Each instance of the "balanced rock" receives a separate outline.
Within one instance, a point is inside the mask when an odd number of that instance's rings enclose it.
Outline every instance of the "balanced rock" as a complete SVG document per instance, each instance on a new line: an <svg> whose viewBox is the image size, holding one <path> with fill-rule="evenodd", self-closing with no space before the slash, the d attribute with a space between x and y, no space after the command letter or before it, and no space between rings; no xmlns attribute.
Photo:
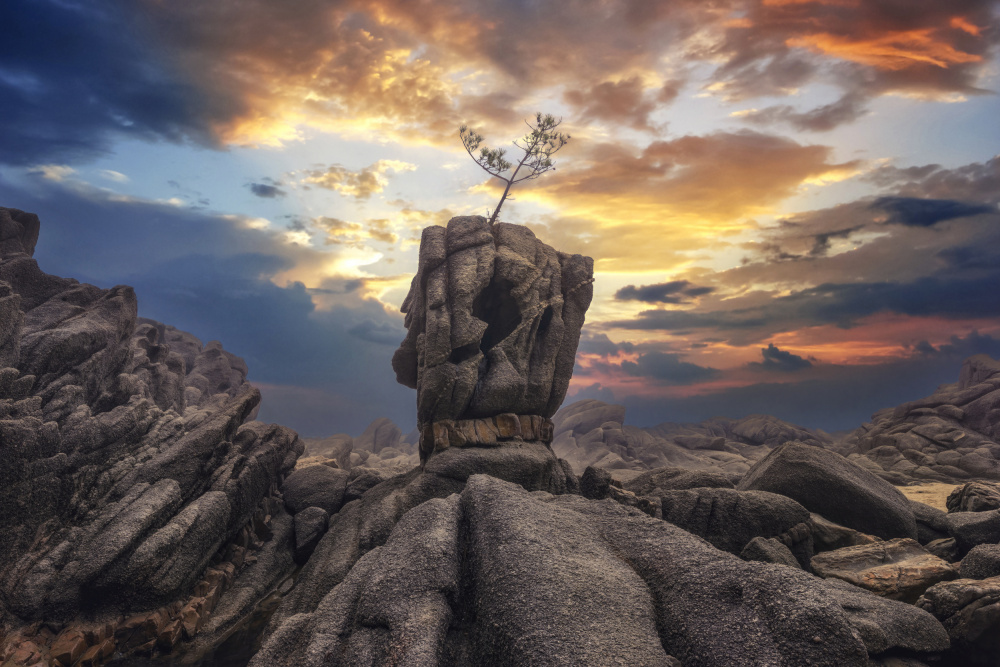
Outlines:
<svg viewBox="0 0 1000 667"><path fill-rule="evenodd" d="M585 256L560 253L538 240L526 226L503 223L489 225L483 216L454 217L446 227L426 227L421 238L418 270L402 307L408 334L392 359L398 382L417 390L417 421L422 430L421 459L426 459L433 452L433 443L425 442L426 428L436 422L474 420L506 414L552 418L566 395L586 310L592 301L593 260Z"/></svg>

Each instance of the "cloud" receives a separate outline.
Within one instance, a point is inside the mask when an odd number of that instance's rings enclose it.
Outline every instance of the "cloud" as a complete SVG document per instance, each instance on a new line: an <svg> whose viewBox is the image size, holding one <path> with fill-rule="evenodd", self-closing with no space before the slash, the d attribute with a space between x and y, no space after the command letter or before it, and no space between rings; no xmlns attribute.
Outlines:
<svg viewBox="0 0 1000 667"><path fill-rule="evenodd" d="M287 192L274 185L263 183L251 183L248 186L253 194L258 197L272 199L286 196Z"/></svg>
<svg viewBox="0 0 1000 667"><path fill-rule="evenodd" d="M119 183L124 183L130 180L128 176L115 170L102 169L99 173L104 178L111 181Z"/></svg>
<svg viewBox="0 0 1000 667"><path fill-rule="evenodd" d="M221 340L227 349L247 360L251 380L269 387L259 418L277 421L309 436L343 432L360 433L370 421L387 415L407 430L414 420L414 393L396 383L390 362L393 347L387 343L394 328L397 344L405 334L400 313L388 312L382 304L368 297L362 278L355 290L343 290L344 279L329 279L318 287L339 293L324 310L316 306L319 295L294 280L279 286L273 280L286 272L329 261L331 256L277 242L281 232L247 227L242 218L213 216L199 211L140 200L113 199L101 191L78 191L42 180L37 190L22 190L0 180L0 202L39 214L42 225L35 256L43 271L107 287L126 283L136 288L140 314L193 333L203 341ZM312 415L295 406L295 398L309 395L309 407L325 406Z"/></svg>
<svg viewBox="0 0 1000 667"><path fill-rule="evenodd" d="M996 205L972 204L960 201L945 199L925 199L909 197L880 197L871 204L872 208L882 210L889 214L886 223L926 227L932 226L943 221L983 214L994 214L998 213Z"/></svg>
<svg viewBox="0 0 1000 667"><path fill-rule="evenodd" d="M621 352L631 353L635 350L635 346L632 342L625 341L618 343L613 342L606 334L589 332L585 327L582 333L578 348L578 355L595 355L604 357L616 355Z"/></svg>
<svg viewBox="0 0 1000 667"><path fill-rule="evenodd" d="M715 288L704 286L695 286L685 279L664 283L640 286L628 285L618 290L613 297L617 300L624 301L632 300L653 303L667 303L674 304L687 303L693 298L714 292Z"/></svg>
<svg viewBox="0 0 1000 667"><path fill-rule="evenodd" d="M417 170L415 165L397 160L379 160L373 164L358 171L351 171L341 165L331 165L324 169L307 170L301 182L317 185L357 199L368 199L373 194L381 193L388 184L388 172L398 173Z"/></svg>
<svg viewBox="0 0 1000 667"><path fill-rule="evenodd" d="M649 117L656 109L659 102L669 100L676 96L677 91L669 87L660 87L652 94L648 94L643 80L638 75L619 81L606 81L593 85L587 90L571 90L564 93L563 97L566 102L578 108L580 115L583 119L604 121L614 125L625 125L641 130L654 131L658 129L650 121Z"/></svg>
<svg viewBox="0 0 1000 667"><path fill-rule="evenodd" d="M797 130L818 132L829 131L843 124L853 122L867 113L863 97L855 93L847 93L834 102L803 112L790 105L778 105L738 114L743 119L758 125L771 125L779 123L787 123Z"/></svg>
<svg viewBox="0 0 1000 667"><path fill-rule="evenodd" d="M631 376L647 378L664 384L679 385L689 384L708 380L718 376L720 372L714 368L704 367L680 360L680 354L651 351L639 355L635 362L625 360L621 364L621 370Z"/></svg>
<svg viewBox="0 0 1000 667"><path fill-rule="evenodd" d="M793 372L803 370L812 367L812 362L802 357L778 348L771 342L767 348L762 348L761 351L763 358L763 362L750 362L747 366L755 370L786 372Z"/></svg>

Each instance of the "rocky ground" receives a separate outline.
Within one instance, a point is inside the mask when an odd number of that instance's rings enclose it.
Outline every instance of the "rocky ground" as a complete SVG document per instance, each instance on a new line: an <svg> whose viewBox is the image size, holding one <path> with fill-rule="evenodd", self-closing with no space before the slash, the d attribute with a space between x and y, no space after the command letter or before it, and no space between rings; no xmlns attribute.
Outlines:
<svg viewBox="0 0 1000 667"><path fill-rule="evenodd" d="M587 400L564 407L551 423L494 419L491 444L468 442L448 430L421 467L417 436L379 419L357 438L341 434L302 443L289 429L252 421L260 396L246 381L246 366L216 344L136 316L136 297L127 286L105 290L44 274L30 256L40 227L34 215L0 208L0 503L0 665L374 665L893 665L996 665L1000 659L1000 487L991 481L994 452L997 361L973 357L963 368L960 381L927 399L876 414L874 421L841 441L765 416L639 429L626 424L622 407ZM942 509L910 500L893 485L924 480L955 484Z"/></svg>

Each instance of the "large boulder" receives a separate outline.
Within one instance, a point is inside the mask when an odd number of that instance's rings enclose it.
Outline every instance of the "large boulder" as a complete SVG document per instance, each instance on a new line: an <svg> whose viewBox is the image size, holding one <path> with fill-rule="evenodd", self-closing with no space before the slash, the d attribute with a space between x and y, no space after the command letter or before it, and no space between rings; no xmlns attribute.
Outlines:
<svg viewBox="0 0 1000 667"><path fill-rule="evenodd" d="M981 544L993 544L1000 543L1000 510L979 512L956 512L947 514L949 533L955 538L957 546L961 553L965 553L974 547Z"/></svg>
<svg viewBox="0 0 1000 667"><path fill-rule="evenodd" d="M869 657L893 651L934 652L948 647L947 633L933 617L915 607L842 588L792 568L741 561L676 527L610 501L591 501L578 496L531 493L520 487L483 475L474 475L459 494L426 502L405 513L381 545L319 580L309 561L295 588L321 586L291 612L279 610L272 621L269 637L250 665L411 664L570 665L607 664L609 658L633 665L713 665L869 665ZM358 539L333 525L316 552L339 553Z"/></svg>
<svg viewBox="0 0 1000 667"><path fill-rule="evenodd" d="M664 492L661 496L662 519L705 539L715 547L734 554L740 554L749 542L756 537L770 538L779 536L797 525L809 521L809 512L797 502L785 496L761 491L741 491L723 488L696 488ZM807 564L810 554L803 554L803 559Z"/></svg>
<svg viewBox="0 0 1000 667"><path fill-rule="evenodd" d="M901 537L917 539L916 521L908 500L899 490L873 474L831 451L795 442L789 442L775 449L751 468L737 485L737 489L767 491L787 496L799 502L808 509L842 525L886 539Z"/></svg>
<svg viewBox="0 0 1000 667"><path fill-rule="evenodd" d="M982 544L971 549L961 561L959 573L962 578L975 579L982 579L1000 577L1000 544Z"/></svg>
<svg viewBox="0 0 1000 667"><path fill-rule="evenodd" d="M418 270L402 306L408 335L392 358L398 381L417 390L417 420L421 429L440 421L472 420L506 414L552 417L566 395L585 314L593 295L593 259L558 252L537 239L528 227L504 223L490 224L481 216L453 217L446 227L426 227L421 238Z"/></svg>
<svg viewBox="0 0 1000 667"><path fill-rule="evenodd" d="M281 488L282 495L286 506L293 515L309 507L319 507L332 515L339 511L343 503L350 473L344 470L333 468L323 465L314 465L297 469L286 478Z"/></svg>

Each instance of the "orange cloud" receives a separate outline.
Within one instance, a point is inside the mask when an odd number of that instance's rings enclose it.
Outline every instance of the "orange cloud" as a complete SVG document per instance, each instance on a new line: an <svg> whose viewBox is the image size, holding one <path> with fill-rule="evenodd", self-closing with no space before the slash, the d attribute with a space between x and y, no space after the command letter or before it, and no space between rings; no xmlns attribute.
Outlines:
<svg viewBox="0 0 1000 667"><path fill-rule="evenodd" d="M931 29L892 32L873 39L859 40L827 33L819 33L786 39L788 46L806 48L846 60L882 69L897 70L920 64L928 64L938 67L946 68L954 64L982 62L981 56L960 51L951 45L936 39Z"/></svg>

